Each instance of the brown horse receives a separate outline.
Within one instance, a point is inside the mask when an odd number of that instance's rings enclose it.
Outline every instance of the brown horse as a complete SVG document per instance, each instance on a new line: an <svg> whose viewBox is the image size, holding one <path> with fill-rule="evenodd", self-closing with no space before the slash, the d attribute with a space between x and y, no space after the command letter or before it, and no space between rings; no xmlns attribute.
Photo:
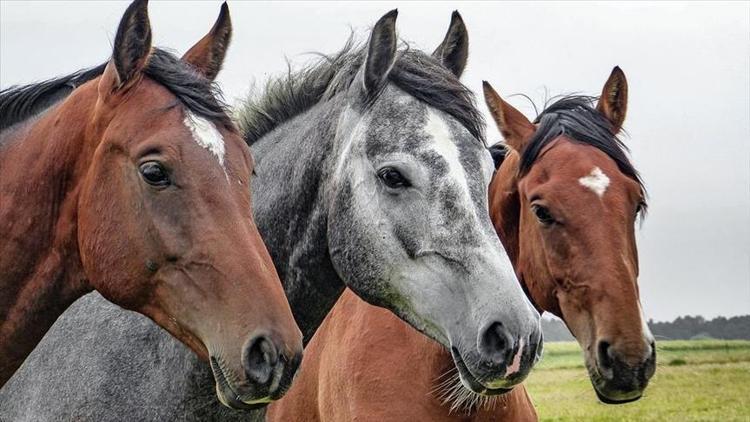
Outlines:
<svg viewBox="0 0 750 422"><path fill-rule="evenodd" d="M507 103L485 82L485 100L510 149L490 184L490 212L495 228L506 246L521 281L536 306L562 318L581 344L592 383L600 399L607 404L638 400L655 370L655 349L653 339L642 317L637 284L638 264L633 223L646 202L640 178L624 153L624 147L616 138L626 114L627 88L624 72L615 67L605 86L597 107L588 97L566 97L547 108L534 124ZM347 291L334 308L306 349L307 355L295 385L285 399L269 406L269 421L312 420L334 421L363 420L461 421L466 420L537 420L535 410L523 386L493 398L479 396L464 389L455 377L449 353L388 313L369 305ZM397 373L400 377L382 375ZM402 356L411 356L407 363Z"/></svg>
<svg viewBox="0 0 750 422"><path fill-rule="evenodd" d="M205 359L209 359L216 379L219 398L232 407L258 406L283 395L301 359L301 336L268 253L253 222L249 185L254 162L226 111L211 80L220 69L231 34L231 25L226 4L212 30L186 54L183 61L152 46L146 0L135 0L124 13L115 38L112 59L98 68L36 85L7 89L0 93L1 126L0 149L0 387L11 377L59 315L77 298L94 289L115 304L145 314Z"/></svg>

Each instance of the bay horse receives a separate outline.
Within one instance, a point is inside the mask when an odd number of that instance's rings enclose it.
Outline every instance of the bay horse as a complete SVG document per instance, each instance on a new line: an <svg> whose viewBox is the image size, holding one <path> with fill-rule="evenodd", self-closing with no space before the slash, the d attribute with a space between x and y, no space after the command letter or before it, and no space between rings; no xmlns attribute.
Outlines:
<svg viewBox="0 0 750 422"><path fill-rule="evenodd" d="M270 81L262 95L250 100L239 114L241 127L257 161L252 188L255 219L281 277L294 314L307 342L346 287L369 302L387 309L449 349L461 378L477 392L500 393L524 380L540 351L539 316L523 292L489 218L486 194L494 167L483 137L484 124L473 96L450 69L464 69L467 45L451 31L433 56L412 48L399 50L395 28L396 10L385 14L373 27L368 43L360 47L350 43L338 54L327 56L301 70ZM172 420L216 419L245 421L249 415L224 411L199 385L207 373L201 362L178 348L163 362L141 361L139 350L170 348L167 338L137 323L134 316L99 306L97 301L65 315L62 320L85 320L85 325L60 321L76 333L89 329L108 337L109 360L133 363L143 371L123 371L120 366L108 366L100 347L69 343L70 332L56 331L47 336L43 351L63 357L68 354L85 355L92 365L50 369L42 354L30 364L36 373L56 373L51 382L67 392L51 407L48 399L34 395L32 375L20 378L11 391L0 393L0 406L22 399L36 420L54 420L68 414L82 414L84 419L112 419L111 408L124 409L136 417L156 415L155 408L166 409L156 417ZM116 321L133 340L124 341L121 335L110 335L98 324L99 320ZM167 384L154 374L190 373L183 385ZM413 356L405 355L400 358L413 364ZM399 378L401 374L389 371L385 376Z"/></svg>
<svg viewBox="0 0 750 422"><path fill-rule="evenodd" d="M489 188L490 213L495 229L507 248L520 280L539 310L551 312L563 319L581 345L594 389L603 403L623 403L639 399L655 369L655 343L642 315L637 284L638 264L634 230L635 220L645 206L645 191L638 174L625 154L625 147L616 137L624 121L627 103L627 85L624 73L616 66L606 82L597 107L589 97L565 97L546 108L533 124L505 101L485 82L484 97L509 149L492 148L501 163ZM293 387L282 400L269 405L267 421L349 421L353 420L392 421L537 421L534 406L522 385L503 396L487 397L472 393L456 378L448 352L441 345L425 337L386 312L371 306L348 292L343 295L306 348L306 356ZM405 355L416 357L407 363L398 358ZM403 376L387 376L395 372Z"/></svg>
<svg viewBox="0 0 750 422"><path fill-rule="evenodd" d="M0 386L6 383L62 312L76 299L93 289L115 304L147 316L211 364L219 399L226 405L241 408L261 405L284 394L301 359L302 340L270 257L253 222L249 185L253 164L250 154L211 80L220 69L231 33L231 21L225 4L213 29L187 53L183 61L151 45L151 31L146 0L136 0L127 8L117 29L111 60L93 69L34 85L9 88L0 92L1 127L0 142L0 293Z"/></svg>

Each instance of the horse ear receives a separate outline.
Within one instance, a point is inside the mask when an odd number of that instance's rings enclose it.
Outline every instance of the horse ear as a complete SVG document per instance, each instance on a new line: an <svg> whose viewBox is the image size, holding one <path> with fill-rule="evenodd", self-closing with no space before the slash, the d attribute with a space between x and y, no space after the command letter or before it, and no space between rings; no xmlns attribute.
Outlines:
<svg viewBox="0 0 750 422"><path fill-rule="evenodd" d="M368 44L367 54L364 71L364 83L365 91L370 95L378 92L387 78L395 61L397 42L395 23L398 13L397 8L387 13L379 19L373 28Z"/></svg>
<svg viewBox="0 0 750 422"><path fill-rule="evenodd" d="M464 70L468 57L469 42L467 29L461 16L458 11L454 11L452 15L450 25L443 41L431 55L437 59L456 76L460 77Z"/></svg>
<svg viewBox="0 0 750 422"><path fill-rule="evenodd" d="M232 32L232 25L228 6L225 1L221 7L220 13L214 25L207 35L206 35L185 53L182 60L190 64L206 77L211 80L215 79L222 67L231 38Z"/></svg>
<svg viewBox="0 0 750 422"><path fill-rule="evenodd" d="M497 126L504 138L506 144L515 150L520 152L536 130L535 126L519 111L503 100L487 81L483 81L483 88L485 100L493 118Z"/></svg>
<svg viewBox="0 0 750 422"><path fill-rule="evenodd" d="M102 78L102 83L108 83L108 92L124 88L129 85L146 65L151 48L151 40L152 36L147 8L149 0L134 0L125 12L120 22L115 39L112 57L106 68Z"/></svg>
<svg viewBox="0 0 750 422"><path fill-rule="evenodd" d="M615 134L619 132L625 120L627 108L628 86L624 72L617 66L615 66L605 84L600 98L597 105L597 110L603 114L610 122L612 126L612 132Z"/></svg>

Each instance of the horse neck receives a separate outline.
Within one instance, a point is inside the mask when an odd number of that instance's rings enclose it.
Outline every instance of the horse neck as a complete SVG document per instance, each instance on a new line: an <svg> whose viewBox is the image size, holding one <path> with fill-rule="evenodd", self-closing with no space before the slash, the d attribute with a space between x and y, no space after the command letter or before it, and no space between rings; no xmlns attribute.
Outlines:
<svg viewBox="0 0 750 422"><path fill-rule="evenodd" d="M3 234L0 244L0 362L0 387L4 384L57 318L73 301L88 290L78 252L76 219L79 185L94 147L84 142L89 112L93 110L97 91L94 84L92 98L80 91L49 109L35 120L15 126L0 153L0 166L3 170L0 182L0 230Z"/></svg>
<svg viewBox="0 0 750 422"><path fill-rule="evenodd" d="M295 118L257 141L252 148L256 164L256 175L252 187L254 214L258 228L268 248L283 284L296 321L302 331L305 345L309 341L344 289L344 283L334 269L328 249L327 227L328 221L326 191L335 157L333 157L337 125L342 108L332 100L314 107L307 112Z"/></svg>

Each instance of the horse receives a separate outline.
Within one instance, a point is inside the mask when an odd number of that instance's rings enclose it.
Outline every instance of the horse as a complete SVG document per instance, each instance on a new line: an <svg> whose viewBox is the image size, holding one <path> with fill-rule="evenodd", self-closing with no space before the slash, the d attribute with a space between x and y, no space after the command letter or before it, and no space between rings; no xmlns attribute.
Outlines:
<svg viewBox="0 0 750 422"><path fill-rule="evenodd" d="M238 114L241 128L256 160L252 189L255 219L281 278L293 312L307 342L346 287L370 303L384 307L450 350L461 377L478 392L503 393L523 380L541 351L539 315L525 296L489 218L486 193L494 167L483 137L484 124L472 94L453 73L464 68L466 55L461 34L450 32L433 56L411 48L399 49L395 30L396 10L386 13L373 27L368 42L360 47L349 41L342 51L281 78L271 80L263 95L250 100ZM77 332L102 329L99 320L114 321L128 334L113 336L100 348L66 342L71 333L58 330L49 334L41 352L29 364L29 373L56 373L51 381L66 391L58 406L33 394L34 379L24 376L0 394L0 407L21 399L34 420L50 420L74 413L82 419L112 419L111 409L125 409L134 417L158 407L171 409L155 417L174 419L243 419L249 416L218 408L213 397L193 388L207 372L201 362L177 348L166 362L139 361L140 351L172 349L169 339L137 323L134 316L101 306L101 301L92 300L61 318L60 324ZM85 355L89 365L49 369L43 360L46 353ZM113 353L108 360L131 362L140 371L124 371L90 350L104 348ZM166 384L155 375L177 372L191 375L184 385ZM75 317L89 324L66 323Z"/></svg>
<svg viewBox="0 0 750 422"><path fill-rule="evenodd" d="M251 156L211 80L221 66L231 34L231 23L226 4L212 30L187 53L183 61L163 50L151 47L151 31L146 0L136 0L127 8L117 30L111 59L98 67L34 85L9 88L0 92L2 131L0 142L0 293L0 387L8 381L58 317L76 299L93 290L120 307L144 314L211 365L219 400L231 407L258 407L284 394L301 360L302 340L275 269L253 221L248 187L253 167Z"/></svg>
<svg viewBox="0 0 750 422"><path fill-rule="evenodd" d="M565 97L546 108L533 124L506 102L485 81L484 93L487 104L509 148L500 145L491 149L499 165L489 189L490 213L495 229L508 250L520 280L539 310L553 313L563 319L583 348L592 385L603 403L623 403L639 399L655 369L655 343L642 315L636 280L638 270L634 228L637 216L645 206L645 190L638 174L624 153L625 147L616 137L624 121L627 103L627 83L624 73L616 66L607 80L596 108L589 97ZM522 385L503 396L483 397L465 389L452 368L450 353L397 319L348 292L337 303L305 350L306 356L293 387L283 399L269 406L267 421L429 420L434 421L537 421L534 406ZM408 363L397 358L405 355L417 357ZM394 371L403 377L383 376Z"/></svg>

